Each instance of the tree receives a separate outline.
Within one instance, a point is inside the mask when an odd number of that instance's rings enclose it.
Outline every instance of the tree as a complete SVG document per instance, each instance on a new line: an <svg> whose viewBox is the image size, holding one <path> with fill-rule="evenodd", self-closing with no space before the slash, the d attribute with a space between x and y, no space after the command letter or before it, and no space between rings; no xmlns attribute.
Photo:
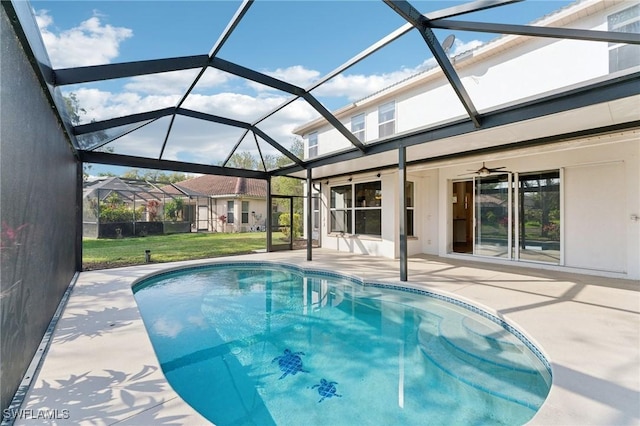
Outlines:
<svg viewBox="0 0 640 426"><path fill-rule="evenodd" d="M68 95L63 97L64 102L70 122L74 127L81 123L81 116L87 113L85 109L81 107L79 102L75 93L72 92ZM93 147L108 139L108 135L103 131L98 131L90 134L78 136L77 139L80 147ZM92 165L84 163L83 166L83 180L87 181ZM113 152L113 147L109 147L104 150L108 152ZM93 123L96 120L92 120Z"/></svg>
<svg viewBox="0 0 640 426"><path fill-rule="evenodd" d="M86 114L86 110L80 106L77 98L75 93L71 92L68 96L63 96L64 101L68 116L71 123L75 126L79 124L81 119L80 114Z"/></svg>
<svg viewBox="0 0 640 426"><path fill-rule="evenodd" d="M184 201L180 198L174 198L169 201L165 203L164 209L166 214L169 219L173 221L177 221L181 217L184 206Z"/></svg>
<svg viewBox="0 0 640 426"><path fill-rule="evenodd" d="M157 170L141 169L143 170L135 169L130 169L123 173L120 177L127 179L131 179L135 180L157 182L169 184L186 180L190 177L184 173L176 172L168 174Z"/></svg>
<svg viewBox="0 0 640 426"><path fill-rule="evenodd" d="M232 155L227 163L228 168L229 167L239 168L243 169L254 170L262 169L261 161L253 157L251 153L247 151L237 152Z"/></svg>

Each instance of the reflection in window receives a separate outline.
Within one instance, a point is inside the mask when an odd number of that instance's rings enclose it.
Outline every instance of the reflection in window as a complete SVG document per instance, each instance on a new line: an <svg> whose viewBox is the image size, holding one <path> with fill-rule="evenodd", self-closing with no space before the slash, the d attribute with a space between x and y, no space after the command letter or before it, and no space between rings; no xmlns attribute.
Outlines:
<svg viewBox="0 0 640 426"><path fill-rule="evenodd" d="M556 263L560 262L560 181L559 170L531 174L524 174L519 176L519 237L520 259Z"/></svg>
<svg viewBox="0 0 640 426"><path fill-rule="evenodd" d="M316 132L309 134L308 141L308 157L306 158L312 158L317 156L318 154L318 134L319 133Z"/></svg>
<svg viewBox="0 0 640 426"><path fill-rule="evenodd" d="M351 221L352 201L352 185L345 185L331 188L330 207L331 220L330 221L330 232L336 232L351 233L352 231Z"/></svg>
<svg viewBox="0 0 640 426"><path fill-rule="evenodd" d="M395 132L395 101L394 101L381 105L378 110L379 136L381 138L393 135Z"/></svg>
<svg viewBox="0 0 640 426"><path fill-rule="evenodd" d="M381 235L381 210L382 202L381 181L362 183L355 185L356 202L355 211L355 217L356 233L359 234L373 235L377 236Z"/></svg>
<svg viewBox="0 0 640 426"><path fill-rule="evenodd" d="M320 227L320 200L318 196L314 196L312 199L312 208L313 212L312 225L314 232L318 232L318 231ZM312 238L317 239L317 236Z"/></svg>
<svg viewBox="0 0 640 426"><path fill-rule="evenodd" d="M372 182L357 184L355 186L356 198L357 202L356 207L380 207L382 201L381 184L380 180L376 182Z"/></svg>
<svg viewBox="0 0 640 426"><path fill-rule="evenodd" d="M609 43L609 72L611 73L640 65L640 46L638 45L615 43ZM631 33L640 33L640 3L633 6L608 16L608 31Z"/></svg>
<svg viewBox="0 0 640 426"><path fill-rule="evenodd" d="M414 236L414 183L407 181L405 186L406 202L407 211L406 222L406 236Z"/></svg>
<svg viewBox="0 0 640 426"><path fill-rule="evenodd" d="M338 186L331 188L330 205L330 232L335 232L351 233L381 236L381 210L382 202L381 181L376 181L349 185ZM355 204L353 204L352 194L355 194ZM355 223L355 231L352 224Z"/></svg>
<svg viewBox="0 0 640 426"><path fill-rule="evenodd" d="M351 118L351 131L357 139L364 143L365 139L365 115L366 114L362 113Z"/></svg>
<svg viewBox="0 0 640 426"><path fill-rule="evenodd" d="M476 178L475 213L476 221L474 253L483 256L510 258L509 248L509 230L511 226L509 218L511 207L508 202L510 189L507 174Z"/></svg>

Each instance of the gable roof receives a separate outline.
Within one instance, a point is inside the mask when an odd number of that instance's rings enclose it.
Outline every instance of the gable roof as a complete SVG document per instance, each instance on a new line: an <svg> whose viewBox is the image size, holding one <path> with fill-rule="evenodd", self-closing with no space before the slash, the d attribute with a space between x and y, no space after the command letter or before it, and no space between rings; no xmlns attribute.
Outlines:
<svg viewBox="0 0 640 426"><path fill-rule="evenodd" d="M203 175L198 177L168 185L162 189L173 194L178 194L182 193L186 195L220 197L231 197L240 196L260 198L266 198L267 192L266 181L258 179L228 176L210 175Z"/></svg>

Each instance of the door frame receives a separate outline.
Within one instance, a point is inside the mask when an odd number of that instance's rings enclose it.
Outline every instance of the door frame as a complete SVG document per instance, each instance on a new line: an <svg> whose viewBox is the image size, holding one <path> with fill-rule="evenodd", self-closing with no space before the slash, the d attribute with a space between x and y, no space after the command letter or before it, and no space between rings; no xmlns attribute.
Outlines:
<svg viewBox="0 0 640 426"><path fill-rule="evenodd" d="M266 240L272 242L266 251L270 252L284 250L293 250L293 196L277 195L271 195L270 203L268 206L271 212L271 223L267 224L267 231L271 237ZM277 199L284 199L289 201L289 221L288 225L281 225L277 223L273 223L273 202ZM274 232L279 232L282 227L289 227L289 241L281 244L274 244L273 234Z"/></svg>

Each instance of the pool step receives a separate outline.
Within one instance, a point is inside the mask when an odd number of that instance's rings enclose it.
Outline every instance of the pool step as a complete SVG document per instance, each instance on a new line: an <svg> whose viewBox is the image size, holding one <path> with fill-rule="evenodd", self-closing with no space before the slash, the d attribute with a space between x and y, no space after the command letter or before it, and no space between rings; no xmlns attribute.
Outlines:
<svg viewBox="0 0 640 426"><path fill-rule="evenodd" d="M517 346L505 335L501 337L497 334L486 336L477 333L476 325L465 324L459 319L433 316L427 320L420 323L418 334L418 341L423 354L444 372L473 387L493 395L536 410L545 399L548 388L543 378L532 368L517 360Z"/></svg>
<svg viewBox="0 0 640 426"><path fill-rule="evenodd" d="M517 340L513 335L503 328L495 326L491 327L478 322L471 318L466 317L461 320L445 319L439 323L439 334L444 344L450 347L451 351L463 359L471 361L477 360L508 369L534 374L538 370L530 365L529 360L523 352L523 344Z"/></svg>

